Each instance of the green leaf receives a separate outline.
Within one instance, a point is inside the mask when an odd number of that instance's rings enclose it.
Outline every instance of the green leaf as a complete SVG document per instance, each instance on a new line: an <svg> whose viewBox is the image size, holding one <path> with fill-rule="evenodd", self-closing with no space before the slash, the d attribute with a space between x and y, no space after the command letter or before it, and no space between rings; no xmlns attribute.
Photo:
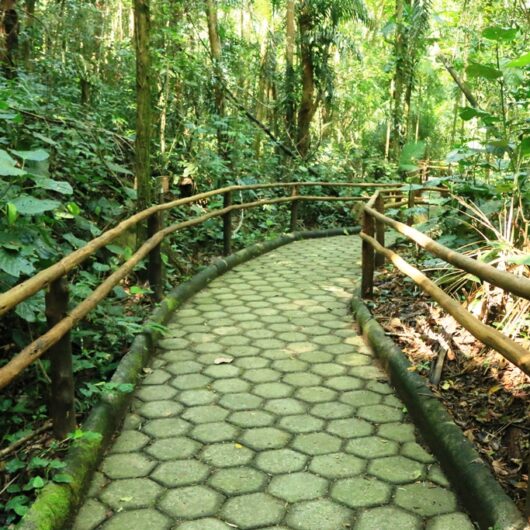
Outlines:
<svg viewBox="0 0 530 530"><path fill-rule="evenodd" d="M37 177L32 178L38 188L44 189L67 195L73 194L73 188L68 182L64 181L57 181L49 178Z"/></svg>
<svg viewBox="0 0 530 530"><path fill-rule="evenodd" d="M15 458L8 461L5 466L5 469L7 472L12 474L15 473L21 469L25 468L26 464L21 460L17 458Z"/></svg>
<svg viewBox="0 0 530 530"><path fill-rule="evenodd" d="M487 28L483 30L482 35L485 38L499 42L509 42L515 39L517 35L518 31L516 28L506 28L498 26L493 26Z"/></svg>
<svg viewBox="0 0 530 530"><path fill-rule="evenodd" d="M6 206L6 215L8 222L9 225L14 225L16 221L18 214L16 206L12 203L8 202Z"/></svg>
<svg viewBox="0 0 530 530"><path fill-rule="evenodd" d="M22 274L29 274L33 272L34 268L30 261L18 254L12 253L0 248L0 270L2 270L8 274L17 278Z"/></svg>
<svg viewBox="0 0 530 530"><path fill-rule="evenodd" d="M523 139L519 145L518 150L519 148L520 156L523 158L530 156L530 137L527 137Z"/></svg>
<svg viewBox="0 0 530 530"><path fill-rule="evenodd" d="M16 167L16 161L4 150L0 149L0 176L18 176L25 175L26 172Z"/></svg>
<svg viewBox="0 0 530 530"><path fill-rule="evenodd" d="M477 63L471 63L466 69L466 71L470 77L475 77L482 78L490 80L495 80L502 76L502 72L495 68L494 67Z"/></svg>
<svg viewBox="0 0 530 530"><path fill-rule="evenodd" d="M68 212L75 216L79 215L81 212L81 210L79 206L74 202L68 202L66 205Z"/></svg>
<svg viewBox="0 0 530 530"><path fill-rule="evenodd" d="M20 215L37 215L60 207L61 203L55 200L34 198L26 195L17 198L12 201Z"/></svg>
<svg viewBox="0 0 530 530"><path fill-rule="evenodd" d="M73 481L73 477L71 475L64 473L60 473L53 476L53 482L60 483L70 483Z"/></svg>
<svg viewBox="0 0 530 530"><path fill-rule="evenodd" d="M43 149L35 149L37 150L24 151L20 151L12 150L12 153L24 160L29 161L41 162L49 158L49 153Z"/></svg>
<svg viewBox="0 0 530 530"><path fill-rule="evenodd" d="M50 464L50 460L43 458L37 457L33 457L29 463L29 467L33 469L46 467Z"/></svg>
<svg viewBox="0 0 530 530"><path fill-rule="evenodd" d="M529 52L509 62L506 66L512 68L522 68L529 65L530 63L530 52Z"/></svg>
<svg viewBox="0 0 530 530"><path fill-rule="evenodd" d="M513 256L506 259L507 263L519 265L526 265L530 266L530 254L525 254L527 255L517 256Z"/></svg>
<svg viewBox="0 0 530 530"><path fill-rule="evenodd" d="M425 142L421 141L417 142L408 142L403 148L400 156L399 165L400 169L407 171L413 171L417 169L415 162L423 157L425 152L426 146Z"/></svg>

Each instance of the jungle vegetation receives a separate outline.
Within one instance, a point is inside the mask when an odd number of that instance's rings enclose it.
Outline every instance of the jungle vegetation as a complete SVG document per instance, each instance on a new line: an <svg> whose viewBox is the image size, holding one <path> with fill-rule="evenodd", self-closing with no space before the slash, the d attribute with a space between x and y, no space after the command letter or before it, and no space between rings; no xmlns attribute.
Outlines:
<svg viewBox="0 0 530 530"><path fill-rule="evenodd" d="M501 267L528 275L530 200L528 177L530 161L530 2L524 0L259 0L0 0L0 291L4 291L83 245L106 229L152 203L225 185L304 180L406 182L415 187L425 181L450 186L466 201L457 214L443 205L421 226L454 247ZM142 268L119 287L73 334L79 421L90 408L144 320L150 298ZM0 464L0 526L8 527L24 514L34 493L49 480L62 481L60 456L68 440L41 444L29 451L11 453ZM7 446L41 426L46 418L47 361L36 362L18 383L0 395L0 445ZM176 284L222 250L222 233L214 220L172 239L163 249L168 283ZM19 305L1 323L0 365L46 328L43 293ZM71 278L71 299L80 301L111 271L126 259L145 235L141 230L109 246ZM288 214L283 206L274 206L240 217L234 239L240 247L285 230ZM300 221L307 227L352 224L347 206L305 206ZM513 336L528 340L528 306L504 304L503 311L490 317ZM490 291L467 278L444 275L447 287L482 310ZM177 218L200 212L203 204L172 214Z"/></svg>

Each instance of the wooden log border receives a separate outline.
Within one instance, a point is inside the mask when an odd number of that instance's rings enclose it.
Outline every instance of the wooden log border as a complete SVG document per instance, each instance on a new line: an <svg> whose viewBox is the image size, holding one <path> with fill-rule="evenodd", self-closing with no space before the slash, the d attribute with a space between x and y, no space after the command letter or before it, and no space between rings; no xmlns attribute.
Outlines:
<svg viewBox="0 0 530 530"><path fill-rule="evenodd" d="M73 480L67 484L48 483L41 491L37 499L17 526L17 530L68 530L71 526L71 522L85 495L93 475L117 428L123 421L133 394L113 393L104 393L82 427L82 431L90 435L74 440L65 459L66 467L63 472L69 474ZM350 227L329 230L298 232L282 236L276 239L256 244L215 262L195 275L188 281L178 286L168 294L146 322L142 333L137 336L128 352L121 360L112 378L110 383L123 384L131 384L136 387L143 373L143 369L151 359L161 334L156 325L164 325L181 305L216 278L235 267L275 249L298 240L358 234L361 227Z"/></svg>

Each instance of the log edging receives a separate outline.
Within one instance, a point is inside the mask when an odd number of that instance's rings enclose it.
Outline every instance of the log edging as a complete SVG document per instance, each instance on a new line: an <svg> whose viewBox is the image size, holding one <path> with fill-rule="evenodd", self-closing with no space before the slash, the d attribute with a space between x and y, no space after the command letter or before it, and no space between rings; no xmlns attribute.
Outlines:
<svg viewBox="0 0 530 530"><path fill-rule="evenodd" d="M94 472L125 416L132 398L132 393L104 393L82 426L82 431L89 434L74 440L65 459L66 467L63 472L70 475L73 479L67 484L48 483L41 491L35 502L17 526L17 530L55 530L68 529L73 517L85 496ZM290 233L271 240L255 244L224 258L217 260L196 274L189 280L170 291L145 323L142 333L136 336L128 352L119 363L110 381L117 384L132 384L135 388L143 373L143 369L151 359L161 335L161 331L156 325L164 325L181 305L219 276L239 265L297 240L357 234L361 227L344 228Z"/></svg>
<svg viewBox="0 0 530 530"><path fill-rule="evenodd" d="M359 296L354 296L351 303L353 314L362 331L364 337L373 349L387 373L399 396L405 404L410 415L444 470L464 507L479 524L481 529L521 530L526 528L522 515L494 477L473 446L460 429L453 421L446 409L431 391L421 376L410 370L411 364L397 345L388 336Z"/></svg>

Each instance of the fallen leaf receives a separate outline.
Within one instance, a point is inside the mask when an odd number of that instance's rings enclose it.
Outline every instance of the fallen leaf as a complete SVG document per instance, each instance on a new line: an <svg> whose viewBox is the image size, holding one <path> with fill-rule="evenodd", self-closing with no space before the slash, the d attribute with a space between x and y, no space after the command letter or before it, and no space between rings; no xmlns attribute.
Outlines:
<svg viewBox="0 0 530 530"><path fill-rule="evenodd" d="M226 356L223 356L219 357L214 360L214 364L218 365L221 364L228 364L233 362L234 358Z"/></svg>

